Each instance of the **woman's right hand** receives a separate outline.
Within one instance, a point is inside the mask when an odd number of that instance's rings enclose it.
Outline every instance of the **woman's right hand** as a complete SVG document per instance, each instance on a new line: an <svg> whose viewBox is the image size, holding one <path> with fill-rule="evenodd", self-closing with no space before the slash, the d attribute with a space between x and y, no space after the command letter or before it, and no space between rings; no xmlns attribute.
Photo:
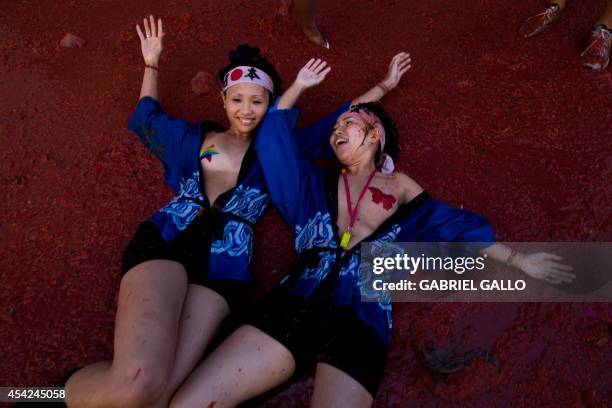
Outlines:
<svg viewBox="0 0 612 408"><path fill-rule="evenodd" d="M299 72L295 80L292 84L283 94L279 100L277 106L278 109L291 109L295 104L303 92L308 89L321 83L332 68L327 66L327 62L320 59L316 59L312 58Z"/></svg>
<svg viewBox="0 0 612 408"><path fill-rule="evenodd" d="M138 24L136 27L137 32L141 42L141 49L145 64L149 65L158 66L162 48L162 39L164 35L161 18L159 18L156 25L154 17L151 14L148 19L146 18L143 19L144 31L144 35Z"/></svg>
<svg viewBox="0 0 612 408"><path fill-rule="evenodd" d="M327 66L327 62L319 59L312 58L299 72L294 83L302 89L307 89L311 87L315 86L319 84L324 80L326 76L330 71L331 67Z"/></svg>

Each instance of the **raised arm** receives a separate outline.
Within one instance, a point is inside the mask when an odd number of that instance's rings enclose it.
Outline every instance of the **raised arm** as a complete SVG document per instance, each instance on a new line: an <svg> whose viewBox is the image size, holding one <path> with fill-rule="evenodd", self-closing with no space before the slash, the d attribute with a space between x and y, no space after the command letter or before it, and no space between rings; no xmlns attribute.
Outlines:
<svg viewBox="0 0 612 408"><path fill-rule="evenodd" d="M390 63L388 71L384 79L365 93L354 99L351 104L354 105L361 103L376 102L398 85L401 78L411 67L411 55L405 52L401 52L393 57Z"/></svg>
<svg viewBox="0 0 612 408"><path fill-rule="evenodd" d="M258 153L259 162L262 166L272 201L288 223L292 225L299 225L302 216L309 213L309 205L316 205L315 201L305 199L316 186L313 176L316 172L308 162L302 156L295 134L299 111L292 108L303 91L322 82L330 69L324 61L312 59L300 70L294 83L280 98L277 105L269 109L262 123L255 143Z"/></svg>
<svg viewBox="0 0 612 408"><path fill-rule="evenodd" d="M352 101L344 103L336 111L307 127L298 129L295 134L300 152L305 160L313 160L333 157L334 153L329 144L329 139L336 121L340 115L348 110L350 106L359 103L378 101L391 89L396 87L404 73L410 69L410 56L406 53L400 53L393 58L390 64L388 72L384 80L375 86L369 91ZM283 97L282 106L292 106L303 92L304 88L294 84ZM318 61L312 60L308 63L315 65ZM320 69L325 66L322 62Z"/></svg>
<svg viewBox="0 0 612 408"><path fill-rule="evenodd" d="M159 64L162 47L162 39L164 35L161 18L156 22L151 14L148 19L143 18L144 34L138 24L136 28L140 40L142 53L145 65L143 80L140 94L140 98L148 96L158 100L158 86Z"/></svg>
<svg viewBox="0 0 612 408"><path fill-rule="evenodd" d="M281 97L277 105L277 109L291 109L295 104L304 91L321 83L325 78L327 74L331 71L331 67L327 66L327 62L320 59L311 58L304 67L302 67L293 83Z"/></svg>
<svg viewBox="0 0 612 408"><path fill-rule="evenodd" d="M187 121L169 116L158 102L158 67L160 55L162 48L162 37L164 36L161 18L156 24L152 16L144 19L144 33L137 24L136 29L140 39L142 52L145 64L145 68L139 101L128 122L128 128L139 137L142 143L157 157L162 161L167 176L175 166L187 134L194 126ZM178 186L172 185L175 190Z"/></svg>
<svg viewBox="0 0 612 408"><path fill-rule="evenodd" d="M308 161L332 157L333 153L329 145L328 141L336 121L339 116L350 108L350 103L347 101L340 106L337 110L328 115L305 127L295 129L291 134L295 139L297 148L302 158ZM276 109L291 109L305 90L322 82L331 69L325 61L313 58L300 70L294 82L279 100Z"/></svg>
<svg viewBox="0 0 612 408"><path fill-rule="evenodd" d="M302 206L306 204L303 195L308 190L307 185L312 166L302 158L298 151L295 139L292 134L295 130L295 126L299 116L298 109L284 109L280 110L273 107L268 112L264 118L257 137L255 141L259 162L263 170L271 200L286 222L293 226L298 224L302 210Z"/></svg>

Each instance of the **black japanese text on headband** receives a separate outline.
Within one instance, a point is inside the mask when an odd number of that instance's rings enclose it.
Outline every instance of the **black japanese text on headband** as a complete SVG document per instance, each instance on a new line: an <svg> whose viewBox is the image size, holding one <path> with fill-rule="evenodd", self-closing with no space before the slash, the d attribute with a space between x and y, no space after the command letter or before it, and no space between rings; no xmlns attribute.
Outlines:
<svg viewBox="0 0 612 408"><path fill-rule="evenodd" d="M262 70L255 67L245 66L238 66L229 71L224 77L223 84L223 92L233 85L240 83L253 83L263 87L272 93L274 93L274 86L271 77Z"/></svg>

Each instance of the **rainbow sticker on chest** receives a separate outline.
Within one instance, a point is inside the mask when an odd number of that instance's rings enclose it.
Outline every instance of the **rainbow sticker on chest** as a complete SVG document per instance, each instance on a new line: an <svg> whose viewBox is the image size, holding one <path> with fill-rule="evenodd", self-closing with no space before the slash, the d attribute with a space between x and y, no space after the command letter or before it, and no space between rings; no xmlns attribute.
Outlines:
<svg viewBox="0 0 612 408"><path fill-rule="evenodd" d="M220 151L215 149L215 145L213 144L205 148L203 146L200 150L200 160L205 159L209 162L211 162L212 158L212 156L219 154L220 154Z"/></svg>

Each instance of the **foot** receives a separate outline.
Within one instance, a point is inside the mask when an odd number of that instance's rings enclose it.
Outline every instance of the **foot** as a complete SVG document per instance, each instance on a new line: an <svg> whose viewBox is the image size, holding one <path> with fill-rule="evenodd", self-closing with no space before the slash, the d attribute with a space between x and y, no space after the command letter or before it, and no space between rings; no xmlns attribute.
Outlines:
<svg viewBox="0 0 612 408"><path fill-rule="evenodd" d="M604 25L599 25L594 27L590 37L590 43L582 53L581 56L581 61L583 66L595 70L601 71L606 68L609 62L612 45L612 32Z"/></svg>
<svg viewBox="0 0 612 408"><path fill-rule="evenodd" d="M519 31L522 36L526 38L534 36L541 33L550 27L549 26L560 18L563 9L557 4L551 4L543 11L526 19L520 28Z"/></svg>
<svg viewBox="0 0 612 408"><path fill-rule="evenodd" d="M316 26L303 26L302 28L303 32L308 39L312 42L326 49L331 49L330 44L321 34Z"/></svg>

